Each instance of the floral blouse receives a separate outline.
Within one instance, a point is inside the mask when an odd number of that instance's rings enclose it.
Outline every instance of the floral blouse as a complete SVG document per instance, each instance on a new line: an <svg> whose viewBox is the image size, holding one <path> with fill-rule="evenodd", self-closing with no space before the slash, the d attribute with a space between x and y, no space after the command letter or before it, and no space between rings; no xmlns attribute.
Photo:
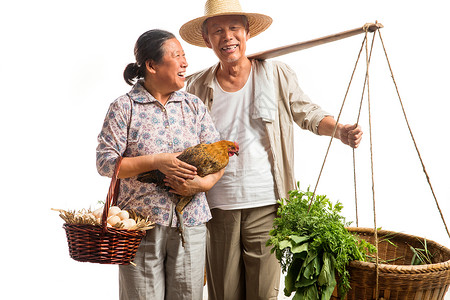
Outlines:
<svg viewBox="0 0 450 300"><path fill-rule="evenodd" d="M181 152L186 148L201 143L212 143L219 140L219 136L205 106L199 98L186 92L180 91L173 92L165 106L164 106L145 90L141 82L137 82L129 93L118 98L110 106L104 121L103 127L98 137L98 145L96 153L97 171L104 176L112 177L116 161L119 156L128 157L159 153L168 153ZM133 177L120 180L120 190L117 205L123 209L132 209L144 216L148 216L153 221L161 225L173 227L177 225L177 219L174 214L175 205L178 200L175 195L150 183L142 183ZM185 226L195 226L207 222L211 217L205 193L197 193L183 211Z"/></svg>

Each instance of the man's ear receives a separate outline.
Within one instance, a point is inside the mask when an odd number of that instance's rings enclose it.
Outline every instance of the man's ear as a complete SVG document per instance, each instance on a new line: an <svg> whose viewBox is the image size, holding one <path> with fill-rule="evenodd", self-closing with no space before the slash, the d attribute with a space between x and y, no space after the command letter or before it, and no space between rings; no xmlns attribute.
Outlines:
<svg viewBox="0 0 450 300"><path fill-rule="evenodd" d="M208 37L203 34L202 35L203 39L205 43L208 48L212 49L212 46L210 42Z"/></svg>
<svg viewBox="0 0 450 300"><path fill-rule="evenodd" d="M249 23L247 22L246 28L245 32L246 30L246 40L247 42L250 38L251 37L249 29Z"/></svg>
<svg viewBox="0 0 450 300"><path fill-rule="evenodd" d="M153 74L156 73L155 65L154 61L150 60L148 60L145 62L146 68L148 72Z"/></svg>

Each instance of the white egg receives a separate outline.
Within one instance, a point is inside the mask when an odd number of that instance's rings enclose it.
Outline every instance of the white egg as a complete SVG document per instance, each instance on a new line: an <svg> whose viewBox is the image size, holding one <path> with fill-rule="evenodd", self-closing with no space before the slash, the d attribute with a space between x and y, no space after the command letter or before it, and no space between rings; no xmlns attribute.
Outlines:
<svg viewBox="0 0 450 300"><path fill-rule="evenodd" d="M103 207L99 208L93 211L92 213L96 218L100 218L103 212Z"/></svg>
<svg viewBox="0 0 450 300"><path fill-rule="evenodd" d="M119 217L115 215L110 217L107 220L107 221L110 225L114 226L116 223L121 221Z"/></svg>
<svg viewBox="0 0 450 300"><path fill-rule="evenodd" d="M119 216L121 220L125 220L129 218L129 213L127 212L129 211L123 210L121 211L116 215Z"/></svg>
<svg viewBox="0 0 450 300"><path fill-rule="evenodd" d="M109 208L108 217L111 216L117 215L121 210L118 206L112 206Z"/></svg>
<svg viewBox="0 0 450 300"><path fill-rule="evenodd" d="M133 219L129 219L127 220L129 224L128 229L131 228L136 225L136 221Z"/></svg>

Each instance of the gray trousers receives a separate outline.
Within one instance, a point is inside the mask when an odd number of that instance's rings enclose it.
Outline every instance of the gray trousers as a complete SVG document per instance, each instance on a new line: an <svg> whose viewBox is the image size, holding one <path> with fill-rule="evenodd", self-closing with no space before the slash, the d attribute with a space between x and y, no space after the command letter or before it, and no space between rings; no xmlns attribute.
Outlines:
<svg viewBox="0 0 450 300"><path fill-rule="evenodd" d="M276 300L278 295L281 267L274 254L270 254L271 247L266 247L266 243L269 238L269 232L272 228L277 209L276 205L255 208L230 210L211 209L213 218L207 223L208 232L207 237L207 283L209 300Z"/></svg>
<svg viewBox="0 0 450 300"><path fill-rule="evenodd" d="M180 235L176 228L158 225L149 230L139 246L134 262L137 266L129 265L119 266L119 291L121 300L173 300L177 299L201 300L203 292L205 256L206 228L204 224L199 226L185 227L185 248L182 247Z"/></svg>

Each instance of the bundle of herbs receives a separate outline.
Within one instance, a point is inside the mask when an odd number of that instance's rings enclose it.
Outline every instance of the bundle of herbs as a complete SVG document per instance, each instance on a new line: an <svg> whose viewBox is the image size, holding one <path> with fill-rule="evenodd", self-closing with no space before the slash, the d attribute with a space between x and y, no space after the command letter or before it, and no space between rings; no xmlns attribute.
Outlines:
<svg viewBox="0 0 450 300"><path fill-rule="evenodd" d="M316 195L310 206L310 200L314 194L308 190L304 192L298 190L289 191L289 199L283 199L279 201L278 217L274 220L274 229L270 231L271 236L267 243L272 249L280 263L285 276L285 287L284 292L286 296L290 296L292 292L296 292L293 299L330 299L337 283L340 297L344 297L350 287L349 278L349 273L346 268L351 260L366 261L367 254L376 252L375 246L350 233L345 227L349 225L341 214L343 206L338 202L334 205L325 195Z"/></svg>

